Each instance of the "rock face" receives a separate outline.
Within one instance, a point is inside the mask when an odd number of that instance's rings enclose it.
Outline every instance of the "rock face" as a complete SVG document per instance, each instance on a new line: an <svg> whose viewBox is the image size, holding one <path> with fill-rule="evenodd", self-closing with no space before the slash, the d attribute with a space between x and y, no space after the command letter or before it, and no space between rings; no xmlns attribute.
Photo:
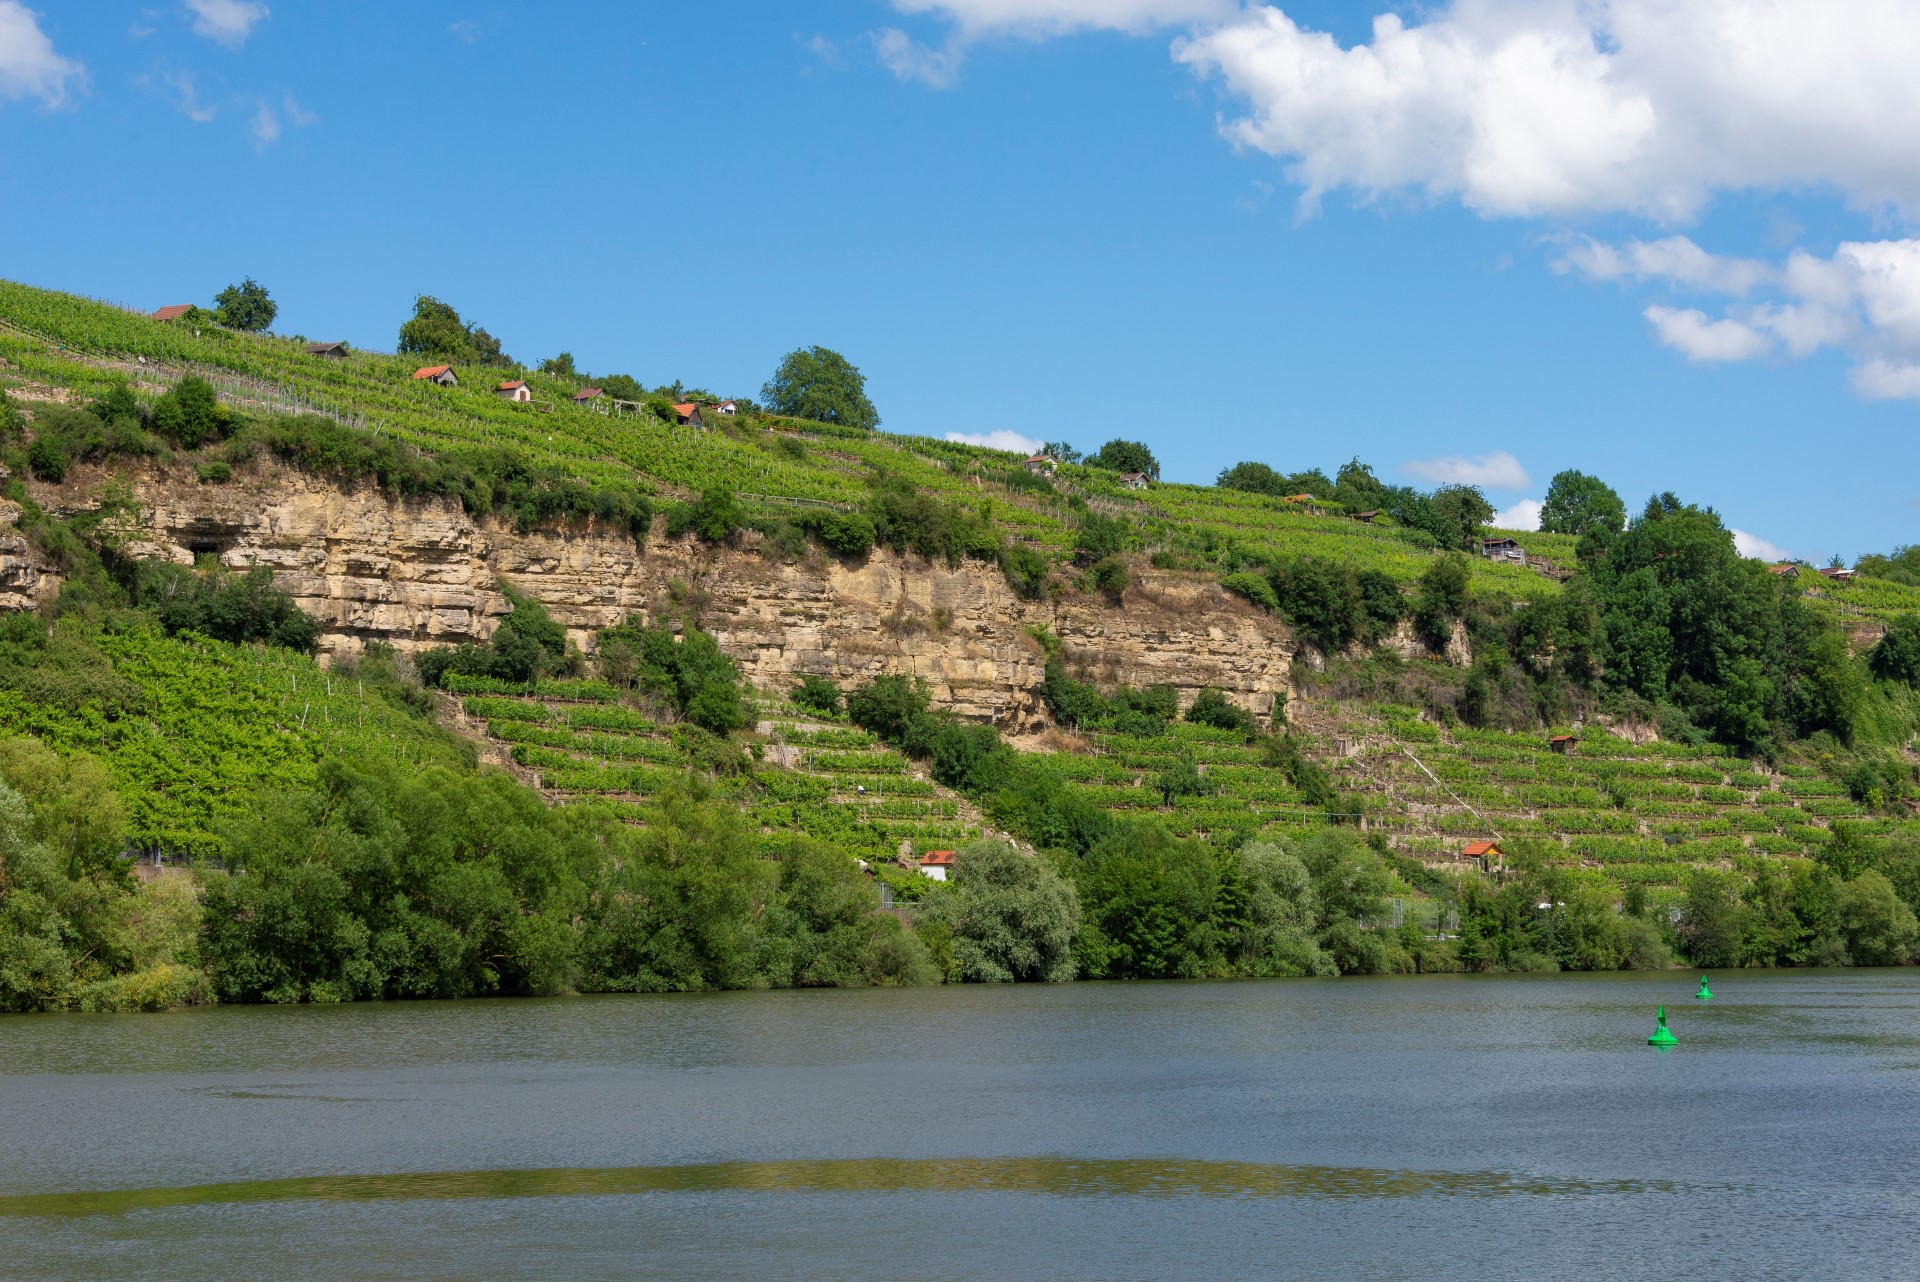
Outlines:
<svg viewBox="0 0 1920 1282"><path fill-rule="evenodd" d="M59 581L57 577L45 572L38 563L27 540L17 527L22 508L16 503L0 498L0 611L13 611L32 608L41 598L51 596Z"/></svg>
<svg viewBox="0 0 1920 1282"><path fill-rule="evenodd" d="M1022 602L993 567L971 562L956 568L878 551L856 566L819 555L788 565L746 549L710 549L691 541L650 537L643 550L628 536L582 524L521 534L510 525L468 516L454 500L391 500L370 486L340 487L305 474L260 467L217 487L153 471L120 474L141 514L130 535L132 552L187 563L209 555L235 570L262 564L323 625L322 648L330 656L351 654L375 639L405 650L486 638L509 607L502 584L539 600L584 648L592 631L630 615L686 614L711 631L757 686L785 689L806 672L845 682L897 671L925 677L937 703L1016 732L1041 729L1046 716L1037 696L1046 658L1030 629L1043 626L1059 638L1070 672L1101 685L1172 683L1187 702L1209 684L1265 717L1288 688L1293 644L1284 626L1199 576L1143 570L1120 606L1073 592L1056 601ZM21 608L51 593L50 585L0 519L0 608ZM89 471L60 487L34 486L38 502L63 515L87 507L104 478Z"/></svg>

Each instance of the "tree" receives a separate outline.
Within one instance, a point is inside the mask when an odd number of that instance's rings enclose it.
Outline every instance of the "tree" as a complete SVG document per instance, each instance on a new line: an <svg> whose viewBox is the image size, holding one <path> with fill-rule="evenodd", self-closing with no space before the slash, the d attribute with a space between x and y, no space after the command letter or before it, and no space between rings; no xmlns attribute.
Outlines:
<svg viewBox="0 0 1920 1282"><path fill-rule="evenodd" d="M1444 546L1470 551L1481 527L1493 519L1494 510L1477 487L1466 485L1448 485L1436 490L1430 498L1434 519L1431 530Z"/></svg>
<svg viewBox="0 0 1920 1282"><path fill-rule="evenodd" d="M1141 472L1155 481L1160 478L1160 465L1148 447L1142 443L1117 438L1107 442L1099 451L1085 460L1090 465L1121 473Z"/></svg>
<svg viewBox="0 0 1920 1282"><path fill-rule="evenodd" d="M1579 536L1596 527L1612 534L1618 534L1626 524L1626 507L1617 492L1598 478L1570 469L1557 474L1551 479L1540 517L1540 529L1545 532Z"/></svg>
<svg viewBox="0 0 1920 1282"><path fill-rule="evenodd" d="M1890 880L1879 871L1869 870L1844 885L1838 898L1838 908L1850 955L1856 963L1867 965L1901 965L1911 958L1915 940L1920 937L1920 924L1911 908L1900 900Z"/></svg>
<svg viewBox="0 0 1920 1282"><path fill-rule="evenodd" d="M881 419L865 391L865 379L858 369L838 353L820 346L794 350L784 358L770 380L762 387L762 396L772 413L869 430L876 429Z"/></svg>
<svg viewBox="0 0 1920 1282"><path fill-rule="evenodd" d="M1920 687L1920 614L1909 614L1897 616L1888 626L1885 634L1869 653L1868 661L1874 675L1886 680L1903 682Z"/></svg>
<svg viewBox="0 0 1920 1282"><path fill-rule="evenodd" d="M229 285L215 296L217 323L227 328L251 332L264 331L271 325L277 313L277 307L264 287L248 277L239 285Z"/></svg>
<svg viewBox="0 0 1920 1282"><path fill-rule="evenodd" d="M505 367L514 364L502 351L500 342L485 330L467 325L454 308L429 296L418 296L415 302L414 316L400 328L398 349L400 353L437 358L448 362Z"/></svg>
<svg viewBox="0 0 1920 1282"><path fill-rule="evenodd" d="M1458 554L1448 554L1436 558L1423 573L1413 615L1416 630L1429 645L1437 648L1446 644L1451 635L1451 623L1464 615L1469 595L1470 572L1466 560Z"/></svg>
<svg viewBox="0 0 1920 1282"><path fill-rule="evenodd" d="M570 352L562 351L555 356L542 361L539 367L540 372L551 375L570 378L576 375L574 358ZM636 397L632 399L644 399L644 397Z"/></svg>
<svg viewBox="0 0 1920 1282"><path fill-rule="evenodd" d="M940 921L951 933L957 977L969 982L1059 982L1075 978L1072 943L1079 928L1079 901L1074 887L1043 858L1023 853L1004 841L981 840L966 847L956 854L951 892L936 897L925 907L923 921Z"/></svg>
<svg viewBox="0 0 1920 1282"><path fill-rule="evenodd" d="M1283 477L1267 464L1258 462L1241 462L1221 471L1216 480L1216 486L1252 493L1276 496L1284 495L1290 492L1285 487L1287 478Z"/></svg>
<svg viewBox="0 0 1920 1282"><path fill-rule="evenodd" d="M1082 461L1083 454L1066 441L1047 442L1042 446L1041 453L1054 459L1061 464L1076 464Z"/></svg>

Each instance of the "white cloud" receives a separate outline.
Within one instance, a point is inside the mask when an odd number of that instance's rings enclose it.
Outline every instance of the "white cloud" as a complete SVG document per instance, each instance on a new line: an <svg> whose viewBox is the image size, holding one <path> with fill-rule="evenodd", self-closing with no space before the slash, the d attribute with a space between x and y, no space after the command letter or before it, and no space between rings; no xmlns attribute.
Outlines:
<svg viewBox="0 0 1920 1282"><path fill-rule="evenodd" d="M1760 537L1734 527L1731 531L1737 552L1744 557L1754 558L1774 563L1788 562L1794 559L1790 552Z"/></svg>
<svg viewBox="0 0 1920 1282"><path fill-rule="evenodd" d="M1043 447L1043 442L1026 437L1010 430L1002 429L986 433L972 433L950 432L944 436L948 441L1031 456L1038 453Z"/></svg>
<svg viewBox="0 0 1920 1282"><path fill-rule="evenodd" d="M0 0L0 100L15 101L37 97L46 107L55 108L65 105L70 92L86 88L86 72L79 62L60 56L38 23L38 15L16 0Z"/></svg>
<svg viewBox="0 0 1920 1282"><path fill-rule="evenodd" d="M1139 34L1154 28L1224 18L1234 12L1237 0L893 0L894 8L902 13L934 15L953 23L967 40L998 33L1037 39L1085 30L1111 30Z"/></svg>
<svg viewBox="0 0 1920 1282"><path fill-rule="evenodd" d="M1920 130L1920 95L1912 92L1913 68L1920 63L1920 9L1907 0L1853 0L1840 11L1824 0L1453 0L1412 25L1393 13L1375 18L1371 42L1343 49L1330 35L1301 28L1280 9L1256 4L1174 42L1173 57L1199 74L1217 77L1246 112L1222 125L1229 140L1287 160L1309 210L1322 193L1348 187L1367 199L1398 192L1459 201L1485 214L1508 216L1623 211L1669 221L1691 217L1717 191L1828 186L1863 208L1892 204L1920 214L1920 166L1912 165L1907 140Z"/></svg>
<svg viewBox="0 0 1920 1282"><path fill-rule="evenodd" d="M1705 293L1760 294L1754 301L1732 303L1718 319L1699 309L1652 304L1642 312L1662 342L1697 362L1743 361L1778 351L1798 359L1825 348L1839 348L1854 359L1851 381L1857 393L1872 398L1920 398L1920 239L1844 242L1826 259L1797 248L1780 264L1712 255L1682 236L1663 241L1615 246L1591 239L1572 245L1554 265L1555 270L1598 280L1636 280Z"/></svg>
<svg viewBox="0 0 1920 1282"><path fill-rule="evenodd" d="M1459 456L1411 461L1403 465L1403 471L1413 476L1438 484L1463 484L1503 490L1525 489L1531 482L1524 468L1514 456L1502 450L1468 458Z"/></svg>
<svg viewBox="0 0 1920 1282"><path fill-rule="evenodd" d="M458 20L449 24L448 30L455 38L468 45L474 44L477 40L479 32L477 24L469 20Z"/></svg>
<svg viewBox="0 0 1920 1282"><path fill-rule="evenodd" d="M1576 272L1594 280L1659 280L1725 294L1743 295L1778 275L1768 264L1752 259L1730 258L1711 254L1683 235L1650 242L1634 240L1618 247L1584 237L1551 265L1556 273Z"/></svg>
<svg viewBox="0 0 1920 1282"><path fill-rule="evenodd" d="M244 45L256 25L271 16L268 7L253 0L185 0L186 7L193 15L192 28L194 33L236 50Z"/></svg>
<svg viewBox="0 0 1920 1282"><path fill-rule="evenodd" d="M1506 509L1496 512L1490 523L1493 528L1514 531L1535 531L1539 529L1543 501L1533 499L1521 499Z"/></svg>
<svg viewBox="0 0 1920 1282"><path fill-rule="evenodd" d="M1765 354L1772 347L1772 339L1741 321L1729 319L1711 320L1698 309L1677 309L1656 304L1647 307L1642 314L1652 325L1662 343L1679 351L1691 361L1698 363L1743 361Z"/></svg>
<svg viewBox="0 0 1920 1282"><path fill-rule="evenodd" d="M258 104L250 129L257 150L263 151L268 147L277 142L281 134L281 126L276 112L262 99Z"/></svg>
<svg viewBox="0 0 1920 1282"><path fill-rule="evenodd" d="M160 78L165 85L172 90L176 98L176 107L181 113L197 123L209 123L216 117L218 107L200 101L194 76L188 72L163 73Z"/></svg>
<svg viewBox="0 0 1920 1282"><path fill-rule="evenodd" d="M306 128L318 123L319 115L303 110L290 92L283 95L283 107L293 125L298 128Z"/></svg>
<svg viewBox="0 0 1920 1282"><path fill-rule="evenodd" d="M936 50L913 39L897 28L886 28L871 34L878 62L903 81L917 80L936 89L951 88L958 80L958 71L964 56L963 46L952 38L943 48Z"/></svg>

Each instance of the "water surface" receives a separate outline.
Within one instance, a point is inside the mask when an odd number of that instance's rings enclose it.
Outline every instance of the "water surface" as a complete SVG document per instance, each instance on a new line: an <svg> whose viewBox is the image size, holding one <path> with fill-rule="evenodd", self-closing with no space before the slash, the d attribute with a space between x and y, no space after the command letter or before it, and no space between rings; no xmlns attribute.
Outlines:
<svg viewBox="0 0 1920 1282"><path fill-rule="evenodd" d="M1484 977L785 993L186 1011L164 1016L44 1016L0 1019L0 1273L7 1278L1084 1277L1434 1278L1913 1277L1920 1240L1920 971L1716 973L1712 1004L1690 999L1698 975ZM1657 1003L1667 1003L1680 1048L1658 1055L1643 1044Z"/></svg>

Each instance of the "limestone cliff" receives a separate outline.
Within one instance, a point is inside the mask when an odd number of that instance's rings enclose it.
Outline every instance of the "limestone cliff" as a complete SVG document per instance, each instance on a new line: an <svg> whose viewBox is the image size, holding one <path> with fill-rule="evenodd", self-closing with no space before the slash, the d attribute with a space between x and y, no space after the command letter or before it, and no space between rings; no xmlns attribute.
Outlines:
<svg viewBox="0 0 1920 1282"><path fill-rule="evenodd" d="M642 549L626 534L598 530L592 523L523 533L500 521L472 518L453 500L392 500L370 485L342 486L275 467L260 466L213 486L155 468L118 471L139 509L131 550L187 563L209 554L233 569L262 564L324 627L321 645L328 655L351 654L373 639L407 650L487 637L508 607L501 583L537 599L584 645L592 631L634 613L654 615L669 607L695 615L758 686L784 689L805 672L845 682L895 670L924 676L939 704L1017 732L1039 729L1045 717L1037 697L1045 656L1028 629L1042 624L1060 638L1071 669L1102 684L1174 684L1187 702L1205 685L1217 686L1264 717L1287 688L1293 647L1285 626L1199 576L1142 569L1120 607L1074 592L1054 601L1022 602L993 567L970 563L954 568L879 551L855 566L819 554L785 565L750 548L718 550L653 534ZM9 520L0 519L0 608L19 608L57 584L35 566ZM33 485L36 501L67 515L96 502L107 475L81 468L61 487Z"/></svg>

